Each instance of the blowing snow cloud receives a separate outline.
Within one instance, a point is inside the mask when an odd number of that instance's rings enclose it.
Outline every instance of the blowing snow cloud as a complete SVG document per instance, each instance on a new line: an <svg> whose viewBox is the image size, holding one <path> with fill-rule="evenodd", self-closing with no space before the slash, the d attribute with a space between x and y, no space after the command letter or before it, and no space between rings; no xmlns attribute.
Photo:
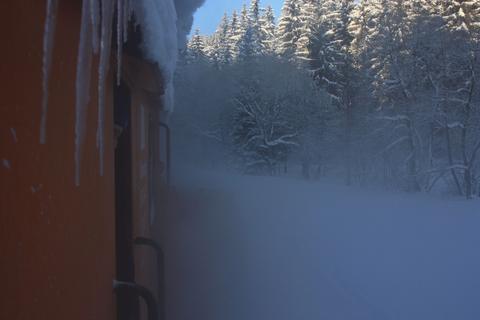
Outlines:
<svg viewBox="0 0 480 320"><path fill-rule="evenodd" d="M175 0L175 5L177 12L178 19L177 23L178 33L178 41L179 47L183 47L186 43L186 38L190 31L192 27L193 23L193 16L195 12L206 0Z"/></svg>

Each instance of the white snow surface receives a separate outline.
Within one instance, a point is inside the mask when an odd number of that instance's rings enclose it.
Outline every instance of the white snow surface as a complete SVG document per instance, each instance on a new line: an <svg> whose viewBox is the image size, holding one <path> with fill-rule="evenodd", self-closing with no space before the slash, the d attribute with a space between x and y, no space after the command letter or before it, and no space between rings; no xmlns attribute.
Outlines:
<svg viewBox="0 0 480 320"><path fill-rule="evenodd" d="M480 202L447 197L389 193L385 191L351 189L332 184L304 182L300 180L203 174L192 175L189 171L189 179L179 182L180 187L186 185L192 197L186 208L167 218L168 230L164 230L167 267L167 314L173 319L246 320L278 320L321 319L357 320L392 319L416 320L441 319L472 320L480 318L480 251L478 247L480 240Z"/></svg>

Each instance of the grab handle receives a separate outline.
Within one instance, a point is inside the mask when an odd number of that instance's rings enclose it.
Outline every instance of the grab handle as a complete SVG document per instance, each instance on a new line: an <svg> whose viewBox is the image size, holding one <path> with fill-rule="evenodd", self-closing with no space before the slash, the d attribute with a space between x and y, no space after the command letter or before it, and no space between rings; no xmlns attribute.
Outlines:
<svg viewBox="0 0 480 320"><path fill-rule="evenodd" d="M160 320L159 315L157 303L153 294L146 288L135 283L119 281L115 280L113 286L115 292L125 292L132 293L136 296L142 298L146 303L148 314L148 320Z"/></svg>

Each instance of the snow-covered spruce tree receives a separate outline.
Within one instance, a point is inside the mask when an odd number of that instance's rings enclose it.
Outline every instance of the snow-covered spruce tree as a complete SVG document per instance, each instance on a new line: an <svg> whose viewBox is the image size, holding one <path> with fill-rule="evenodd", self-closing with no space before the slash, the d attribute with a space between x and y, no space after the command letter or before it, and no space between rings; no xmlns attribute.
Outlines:
<svg viewBox="0 0 480 320"><path fill-rule="evenodd" d="M409 72L412 83L410 90L415 99L411 104L415 108L412 113L415 117L416 132L429 131L429 138L421 144L431 146L422 152L421 148L417 147L418 152L428 156L419 157L418 161L427 161L427 173L422 175L430 178L425 185L426 190L433 188L436 182L450 174L452 183L459 193L471 197L475 189L477 143L479 134L476 118L478 118L478 108L475 108L476 87L475 82L476 48L474 14L466 14L472 7L460 1L443 1L411 0L406 8L408 18L404 24L408 27L408 33L404 41L414 62L404 59L402 63L411 66ZM430 128L425 128L427 121ZM469 12L474 12L479 9L475 9Z"/></svg>
<svg viewBox="0 0 480 320"><path fill-rule="evenodd" d="M238 45L239 54L238 52L238 61L245 63L249 63L253 62L258 55L259 55L260 51L254 29L252 26L248 26Z"/></svg>
<svg viewBox="0 0 480 320"><path fill-rule="evenodd" d="M272 7L268 6L265 10L264 14L261 16L260 21L261 38L262 46L262 54L272 56L275 54L276 44L276 34L275 36L276 26L275 15Z"/></svg>
<svg viewBox="0 0 480 320"><path fill-rule="evenodd" d="M351 50L354 55L358 65L364 68L367 64L368 54L370 35L372 30L377 28L378 20L381 13L381 7L378 0L361 0L354 8L352 11L349 29L352 38Z"/></svg>
<svg viewBox="0 0 480 320"><path fill-rule="evenodd" d="M242 34L240 40L238 43L238 59L240 62L247 63L252 62L263 53L262 33L261 29L259 0L252 0L249 12L244 5L242 12L241 24Z"/></svg>
<svg viewBox="0 0 480 320"><path fill-rule="evenodd" d="M371 138L371 129L373 125L370 115L375 109L375 104L371 94L372 88L367 66L368 48L367 44L368 38L368 30L374 25L375 17L375 12L369 3L377 0L362 0L355 5L351 11L350 16L349 23L347 27L351 40L347 56L353 72L353 75L349 82L352 89L353 103L350 111L353 115L353 131L348 135L345 131L345 136L350 136L350 152L355 155L353 163L353 178L356 183L363 184L376 180L379 181L378 166L372 159L372 151L376 145L376 141Z"/></svg>
<svg viewBox="0 0 480 320"><path fill-rule="evenodd" d="M247 29L251 24L250 21L250 17L249 12L246 5L243 5L240 13L239 30L238 29L239 37L239 41L243 36Z"/></svg>
<svg viewBox="0 0 480 320"><path fill-rule="evenodd" d="M213 48L215 56L215 60L220 68L223 65L229 64L232 62L233 58L231 51L229 35L230 35L230 21L227 13L225 13L213 37Z"/></svg>
<svg viewBox="0 0 480 320"><path fill-rule="evenodd" d="M336 16L336 22L333 26L332 31L335 35L331 44L332 50L332 54L335 58L336 68L332 69L332 76L333 83L329 83L326 90L339 99L337 102L340 109L344 114L345 128L345 137L346 184L351 186L352 182L353 159L352 146L354 124L354 101L358 84L357 80L358 76L351 48L353 37L349 30L354 4L354 0L342 0L337 2L338 10L338 16Z"/></svg>
<svg viewBox="0 0 480 320"><path fill-rule="evenodd" d="M317 28L321 23L320 22L322 18L320 14L320 8L321 8L319 0L302 0L301 5L299 9L299 31L298 29L299 37L296 46L295 51L295 55L301 64L305 64L308 67L310 55L310 51L312 43L316 39L313 39L313 35L319 33L316 32Z"/></svg>
<svg viewBox="0 0 480 320"><path fill-rule="evenodd" d="M349 30L354 4L354 0L325 0L320 3L318 11L319 19L317 23L306 28L312 33L304 35L304 42L305 47L301 56L308 62L308 66L318 85L329 93L333 102L344 117L344 134L343 153L346 166L346 182L349 186L352 182L352 160L351 147L352 139L354 98L357 72L351 50L351 45L353 38Z"/></svg>
<svg viewBox="0 0 480 320"><path fill-rule="evenodd" d="M187 45L187 50L186 57L187 63L193 63L201 61L205 61L207 60L207 56L205 48L205 44L204 37L200 34L200 30L197 28L194 33L194 34L190 40Z"/></svg>
<svg viewBox="0 0 480 320"><path fill-rule="evenodd" d="M386 146L380 153L387 159L386 163L396 172L393 176L410 191L416 192L422 189L418 178L422 170L419 166L422 142L418 134L417 112L415 103L418 97L419 81L420 77L418 71L416 57L412 55L412 49L410 40L412 35L411 26L408 18L412 5L412 0L382 0L371 4L378 6L379 14L373 28L369 30L368 38L370 75L372 75L373 92L378 101L381 114L380 118L387 122L387 128L396 128L395 132L390 130L391 140L385 142ZM396 156L387 157L391 154Z"/></svg>
<svg viewBox="0 0 480 320"><path fill-rule="evenodd" d="M249 13L249 22L250 22L248 30L249 30L251 39L255 53L258 56L263 54L265 45L264 42L263 33L261 29L262 25L261 24L261 16L263 11L260 7L260 0L251 0L250 8Z"/></svg>
<svg viewBox="0 0 480 320"><path fill-rule="evenodd" d="M403 30L401 41L403 50L404 55L396 54L397 60L393 67L406 71L403 80L404 85L408 87L411 98L406 100L403 95L390 91L392 99L400 101L396 108L384 108L382 112L388 128L392 136L390 141L385 141L385 145L392 146L385 155L389 154L391 158L403 158L402 153L408 153L409 138L408 127L414 128L414 142L417 167L417 181L422 189L429 190L434 187L440 176L445 176L445 172L439 168L447 167L445 153L442 149L444 140L443 133L439 131L438 124L445 121L441 110L441 91L440 81L443 73L444 58L442 21L438 14L438 8L432 1L420 0L410 0L404 8L405 16L402 20ZM454 180L457 181L456 173L452 170ZM402 107L402 103L408 103L408 108ZM391 141L400 141L396 144ZM410 115L406 114L409 109Z"/></svg>
<svg viewBox="0 0 480 320"><path fill-rule="evenodd" d="M245 62L246 61L251 61L255 57L258 52L256 45L256 38L253 30L249 11L244 4L240 16L239 33L238 31L239 37L237 44L236 44L238 52L237 61Z"/></svg>
<svg viewBox="0 0 480 320"><path fill-rule="evenodd" d="M297 57L307 62L306 67L312 74L320 87L327 87L329 83L334 83L333 78L336 72L336 67L335 59L337 59L339 54L339 43L334 32L334 27L337 23L339 19L339 12L334 0L321 1L317 10L317 18L310 19L310 23L305 26L301 26L297 31L302 34L301 42L297 42L297 46L295 48ZM333 92L330 92L336 101L338 97L333 95ZM298 44L304 46L299 49Z"/></svg>
<svg viewBox="0 0 480 320"><path fill-rule="evenodd" d="M260 0L251 0L249 12L249 16L250 18L251 24L257 27L259 27L260 23L260 14L261 16L260 10L261 12L260 5Z"/></svg>
<svg viewBox="0 0 480 320"><path fill-rule="evenodd" d="M242 36L241 31L240 23L237 11L235 9L232 14L230 25L228 32L228 43L232 57L232 60L235 61L238 57L239 52L238 47L239 42Z"/></svg>
<svg viewBox="0 0 480 320"><path fill-rule="evenodd" d="M480 28L480 3L475 0L446 0L441 2L442 4L442 15L449 29L455 32L465 33L462 35L470 38L479 36Z"/></svg>
<svg viewBox="0 0 480 320"><path fill-rule="evenodd" d="M295 0L285 0L282 8L282 12L279 21L276 34L277 36L277 46L276 50L278 55L283 58L291 61L295 60L297 49L297 44L301 34L301 28L302 28L299 17L300 13L300 8Z"/></svg>
<svg viewBox="0 0 480 320"><path fill-rule="evenodd" d="M446 98L447 104L445 110L450 123L447 127L451 127L458 131L460 148L459 152L462 166L464 193L468 199L472 197L478 184L476 173L477 157L480 147L479 129L478 122L479 110L478 103L479 85L476 75L480 70L479 66L480 42L480 2L471 0L448 0L443 2L441 15L445 22L444 28L448 31L449 36L447 40L449 44L445 49L447 57L446 76L443 84L449 94Z"/></svg>

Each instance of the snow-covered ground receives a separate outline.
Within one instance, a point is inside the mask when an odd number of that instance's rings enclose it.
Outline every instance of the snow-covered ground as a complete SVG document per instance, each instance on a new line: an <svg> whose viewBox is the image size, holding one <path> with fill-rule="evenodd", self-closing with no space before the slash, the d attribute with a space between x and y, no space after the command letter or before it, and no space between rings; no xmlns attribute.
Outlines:
<svg viewBox="0 0 480 320"><path fill-rule="evenodd" d="M167 217L165 236L168 288L168 314L170 319L183 320L331 320L337 319L470 320L480 319L480 202L381 192L377 191L350 189L330 184L312 183L290 179L251 177L237 177L226 175L198 175L186 182L192 190L198 187L204 188L202 192L192 192L191 200L180 213Z"/></svg>

